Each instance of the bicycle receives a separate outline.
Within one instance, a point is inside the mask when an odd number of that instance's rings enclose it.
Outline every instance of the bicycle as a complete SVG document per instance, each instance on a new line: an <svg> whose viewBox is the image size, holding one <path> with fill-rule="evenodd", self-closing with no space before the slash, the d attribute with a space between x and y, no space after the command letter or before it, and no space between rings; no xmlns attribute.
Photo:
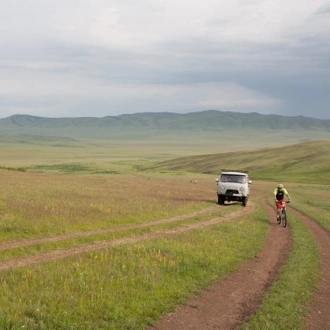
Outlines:
<svg viewBox="0 0 330 330"><path fill-rule="evenodd" d="M280 224L282 223L282 226L285 227L286 227L287 223L286 205L286 204L291 202L290 201L290 200L285 201L284 199L281 203L280 212L280 216L281 217L277 218L277 223Z"/></svg>

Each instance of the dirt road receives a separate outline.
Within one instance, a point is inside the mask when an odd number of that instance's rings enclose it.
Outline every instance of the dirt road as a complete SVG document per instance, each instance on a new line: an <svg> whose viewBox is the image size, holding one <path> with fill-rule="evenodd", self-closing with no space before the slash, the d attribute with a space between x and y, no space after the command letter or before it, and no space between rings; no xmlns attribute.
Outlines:
<svg viewBox="0 0 330 330"><path fill-rule="evenodd" d="M165 315L153 326L147 330L221 330L238 329L240 325L249 319L257 309L263 296L276 278L290 251L291 239L289 228L284 229L276 224L274 217L274 209L265 202L263 202L264 207L268 210L270 230L267 240L262 251L254 260L243 263L239 271L231 276L212 285L197 298L191 300L185 305L177 307L175 313ZM306 224L313 234L322 254L322 268L323 276L314 294L315 300L310 304L311 313L306 317L307 329L312 330L321 330L330 329L330 315L329 311L330 301L330 234L313 220L300 212L290 209Z"/></svg>
<svg viewBox="0 0 330 330"><path fill-rule="evenodd" d="M176 312L171 314L166 315L157 322L154 326L149 328L149 330L187 330L234 329L251 316L260 304L263 296L271 284L276 278L281 267L284 263L290 250L291 239L289 230L284 230L283 227L278 226L274 220L274 209L264 202L264 206L267 210L269 214L270 224L270 232L264 247L260 254L256 256L254 260L243 263L239 271L226 279L212 285L197 299L193 299L184 306L178 306Z"/></svg>

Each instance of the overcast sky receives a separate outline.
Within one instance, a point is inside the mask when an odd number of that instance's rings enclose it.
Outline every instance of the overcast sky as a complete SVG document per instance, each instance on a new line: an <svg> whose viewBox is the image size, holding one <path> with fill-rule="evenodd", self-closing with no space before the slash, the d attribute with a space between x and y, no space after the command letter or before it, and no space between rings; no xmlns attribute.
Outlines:
<svg viewBox="0 0 330 330"><path fill-rule="evenodd" d="M316 0L107 0L0 0L0 119L15 114L26 114L45 117L99 117L140 112L168 112L185 113L211 109L225 111L251 112L330 119L330 1Z"/></svg>

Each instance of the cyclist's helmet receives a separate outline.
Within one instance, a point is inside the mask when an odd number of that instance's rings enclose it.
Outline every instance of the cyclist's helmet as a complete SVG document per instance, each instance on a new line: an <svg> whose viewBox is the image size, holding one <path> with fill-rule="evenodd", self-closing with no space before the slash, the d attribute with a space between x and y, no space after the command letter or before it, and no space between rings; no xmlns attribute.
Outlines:
<svg viewBox="0 0 330 330"><path fill-rule="evenodd" d="M278 184L278 186L276 186L280 189L281 189L283 188L283 184Z"/></svg>

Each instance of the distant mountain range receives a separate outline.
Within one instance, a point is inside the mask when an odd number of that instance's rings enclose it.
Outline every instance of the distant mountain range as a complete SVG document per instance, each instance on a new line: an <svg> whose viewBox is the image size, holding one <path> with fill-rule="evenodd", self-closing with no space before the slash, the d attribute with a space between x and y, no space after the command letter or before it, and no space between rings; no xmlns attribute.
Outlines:
<svg viewBox="0 0 330 330"><path fill-rule="evenodd" d="M228 130L232 129L285 130L313 130L330 131L330 120L324 120L300 116L292 117L288 117L277 115L265 115L257 113L247 113L227 112L211 110L195 112L184 114L171 113L167 112L159 113L144 113L126 114L115 116L108 116L100 118L87 117L65 118L49 118L26 115L14 115L0 120L0 132L19 129L54 129L59 128L88 129L131 130L182 130L189 131L193 130L204 131L218 131L220 128Z"/></svg>
<svg viewBox="0 0 330 330"><path fill-rule="evenodd" d="M37 143L51 143L67 141L90 141L95 140L116 141L124 143L138 143L142 145L159 143L159 147L165 145L185 144L187 148L196 148L198 144L204 150L212 146L213 150L221 147L232 150L236 145L239 149L275 146L314 140L330 140L330 120L323 120L301 116L293 117L288 117L276 115L264 115L257 113L240 113L209 110L182 114L164 112L160 113L143 113L127 114L98 118L88 117L66 118L49 118L26 115L14 115L0 120L0 142Z"/></svg>
<svg viewBox="0 0 330 330"><path fill-rule="evenodd" d="M76 118L48 118L25 115L14 115L0 120L0 144L7 156L7 164L13 164L10 151L17 150L17 155L32 152L30 157L41 152L49 156L55 151L77 160L76 153L85 157L93 150L95 157L109 157L109 155L132 155L132 157L142 157L138 166L142 167L150 163L149 157L156 159L175 159L154 166L155 170L180 170L201 173L218 173L221 168L234 168L247 169L260 179L269 179L269 168L275 173L280 166L286 174L294 177L296 172L311 175L312 171L316 183L322 173L328 173L330 142L330 120L323 120L301 116L291 117L253 113L240 113L209 110L184 114L170 113L145 113L127 114L97 118L82 117ZM286 178L289 182L294 179Z"/></svg>

